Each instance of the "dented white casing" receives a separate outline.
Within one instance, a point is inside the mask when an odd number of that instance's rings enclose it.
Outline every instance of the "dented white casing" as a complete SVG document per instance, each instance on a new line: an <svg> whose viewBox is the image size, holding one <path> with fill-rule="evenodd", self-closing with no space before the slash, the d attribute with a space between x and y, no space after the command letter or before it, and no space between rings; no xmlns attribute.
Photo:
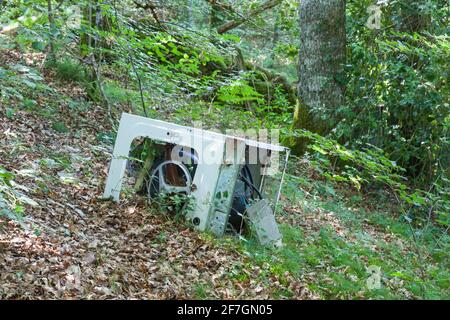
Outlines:
<svg viewBox="0 0 450 320"><path fill-rule="evenodd" d="M230 203L226 204L225 208L220 209L217 200L217 194L222 192L228 195L233 194L237 174L245 156L245 147L265 149L277 152L288 152L287 148L260 142L226 135L197 128L184 126L134 115L123 112L118 131L104 194L104 198L112 198L118 202L128 157L133 140L140 137L144 137L160 142L177 145L193 149L201 155L207 153L209 157L204 157L203 161L199 161L192 183L192 198L196 201L193 210L187 213L190 220L195 222L196 228L201 231L209 230L218 235L222 234L224 226L220 227L215 222L228 216ZM230 158L225 149L234 148L234 156ZM224 216L219 215L223 211Z"/></svg>

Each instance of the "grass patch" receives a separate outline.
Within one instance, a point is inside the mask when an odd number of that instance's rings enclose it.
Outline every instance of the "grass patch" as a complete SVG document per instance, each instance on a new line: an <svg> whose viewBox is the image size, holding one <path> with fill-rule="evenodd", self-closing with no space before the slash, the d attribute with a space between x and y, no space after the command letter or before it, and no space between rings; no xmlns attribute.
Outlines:
<svg viewBox="0 0 450 320"><path fill-rule="evenodd" d="M448 236L432 226L428 230L414 229L419 239L418 243L414 242L409 224L400 218L393 216L391 212L370 211L362 198L351 198L352 205L344 201L339 192L326 186L327 182L313 181L287 177L284 193L289 200L284 205L296 203L301 207L300 213L293 216L285 211L284 216L294 217L302 223L307 214L313 218L297 226L283 223L280 227L283 237L284 247L277 249L263 248L251 241L240 243L240 251L250 258L250 262L263 268L268 265L266 276L276 275L281 278L286 271L296 277L308 276L308 287L326 299L449 299L448 289L450 286ZM331 223L320 221L320 215L332 211L333 215L346 230L344 235L338 234ZM315 185L312 192L306 192L301 188L305 186ZM312 228L313 220L317 219L318 229ZM279 295L284 297L290 293L279 291ZM373 270L379 270L378 277L374 277ZM370 284L373 279L378 284L374 286ZM320 188L316 188L318 184L325 184ZM358 204L358 209L353 208Z"/></svg>
<svg viewBox="0 0 450 320"><path fill-rule="evenodd" d="M60 133L67 133L69 132L69 128L62 122L58 121L54 121L52 124L52 129Z"/></svg>
<svg viewBox="0 0 450 320"><path fill-rule="evenodd" d="M58 78L65 81L77 82L80 83L88 80L89 75L85 67L81 65L78 61L71 59L67 58L61 61L52 62L50 67L54 69Z"/></svg>

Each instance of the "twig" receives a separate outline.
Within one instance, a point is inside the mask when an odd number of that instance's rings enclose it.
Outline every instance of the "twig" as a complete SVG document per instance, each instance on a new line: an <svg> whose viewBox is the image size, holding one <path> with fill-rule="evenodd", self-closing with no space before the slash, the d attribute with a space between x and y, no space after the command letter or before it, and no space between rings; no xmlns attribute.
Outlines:
<svg viewBox="0 0 450 320"><path fill-rule="evenodd" d="M108 117L109 120L112 127L115 131L117 131L112 114L112 108L110 103L104 91L101 77L101 73L100 68L95 58L95 54L91 53L90 58L93 69L100 94L103 101L107 109Z"/></svg>

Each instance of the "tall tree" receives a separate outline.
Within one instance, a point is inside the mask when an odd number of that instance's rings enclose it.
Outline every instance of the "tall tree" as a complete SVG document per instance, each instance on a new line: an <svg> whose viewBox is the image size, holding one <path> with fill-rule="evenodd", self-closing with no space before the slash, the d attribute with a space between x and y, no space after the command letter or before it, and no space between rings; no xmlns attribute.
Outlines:
<svg viewBox="0 0 450 320"><path fill-rule="evenodd" d="M272 46L272 51L271 55L272 63L275 64L276 64L276 47L278 43L280 35L279 24L280 26L280 13L278 10L274 10L274 20L273 27Z"/></svg>
<svg viewBox="0 0 450 320"><path fill-rule="evenodd" d="M49 52L50 60L54 61L55 57L55 52L54 35L56 30L54 18L54 13L51 0L47 0L47 12L50 29L49 46Z"/></svg>
<svg viewBox="0 0 450 320"><path fill-rule="evenodd" d="M300 34L299 71L299 79L298 90L299 100L294 117L296 127L308 129L315 132L324 133L331 129L327 121L321 121L320 116L343 103L343 76L346 53L345 12L345 0L300 0L299 13ZM302 152L304 148L304 142L298 142L297 151Z"/></svg>

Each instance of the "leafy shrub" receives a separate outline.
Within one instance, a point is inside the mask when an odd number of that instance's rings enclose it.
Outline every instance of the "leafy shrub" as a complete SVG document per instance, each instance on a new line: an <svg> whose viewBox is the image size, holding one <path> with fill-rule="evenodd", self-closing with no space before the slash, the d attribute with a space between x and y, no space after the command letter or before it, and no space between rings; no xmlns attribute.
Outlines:
<svg viewBox="0 0 450 320"><path fill-rule="evenodd" d="M429 190L411 188L407 183L407 178L403 175L406 171L394 161L390 160L381 149L369 145L361 150L352 150L343 146L336 141L305 130L298 130L297 136L310 139L309 146L311 161L316 170L326 178L333 181L347 183L359 189L363 186L383 186L388 187L398 199L406 219L410 220L413 216L419 219L430 219L433 212L436 222L446 227L450 226L450 190L449 181L443 174L436 179Z"/></svg>
<svg viewBox="0 0 450 320"><path fill-rule="evenodd" d="M425 5L419 5L418 1L408 3L397 0L383 8L382 25L387 27L377 30L356 27L363 24L367 21L366 9L373 1L359 1L350 3L348 8L350 25L355 27L349 30L349 49L347 99L346 104L323 115L324 119L338 119L339 123L334 130L334 137L354 148L370 143L384 150L389 157L407 170L405 174L425 185L431 183L450 167L450 157L449 120L450 115L448 75L449 66L448 62L449 42L445 29L446 11L445 6L437 1L427 1ZM416 30L405 32L405 19L417 19ZM424 19L430 22L424 25L419 24ZM414 9L416 13L407 16Z"/></svg>
<svg viewBox="0 0 450 320"><path fill-rule="evenodd" d="M81 82L87 81L88 77L88 73L85 68L81 64L74 60L67 58L60 62L51 62L54 64L54 68L58 77L61 79L66 81Z"/></svg>
<svg viewBox="0 0 450 320"><path fill-rule="evenodd" d="M52 127L54 130L60 133L65 133L69 132L69 130L65 124L63 122L55 121L54 123L53 121Z"/></svg>
<svg viewBox="0 0 450 320"><path fill-rule="evenodd" d="M104 91L109 101L113 101L115 103L121 104L126 105L124 104L130 103L133 105L138 106L141 104L140 97L138 92L133 90L123 88L118 84L114 82L106 82L104 85Z"/></svg>
<svg viewBox="0 0 450 320"><path fill-rule="evenodd" d="M235 80L230 83L226 85L221 86L218 92L218 100L225 103L234 104L240 104L246 102L254 101L260 103L264 101L261 94L257 92L254 88L249 85L247 81L243 80Z"/></svg>
<svg viewBox="0 0 450 320"><path fill-rule="evenodd" d="M39 71L33 68L19 64L18 64L5 68L0 67L0 102L4 102L5 106L10 100L21 101L25 107L31 107L35 105L35 101L30 99L25 98L25 95L29 97L43 92L48 93L50 91L47 86L42 82L43 78L39 72Z"/></svg>
<svg viewBox="0 0 450 320"><path fill-rule="evenodd" d="M22 214L25 209L22 207L19 199L20 195L14 188L13 183L14 175L10 172L6 171L3 167L0 166L0 217L3 216L23 223L23 218Z"/></svg>

